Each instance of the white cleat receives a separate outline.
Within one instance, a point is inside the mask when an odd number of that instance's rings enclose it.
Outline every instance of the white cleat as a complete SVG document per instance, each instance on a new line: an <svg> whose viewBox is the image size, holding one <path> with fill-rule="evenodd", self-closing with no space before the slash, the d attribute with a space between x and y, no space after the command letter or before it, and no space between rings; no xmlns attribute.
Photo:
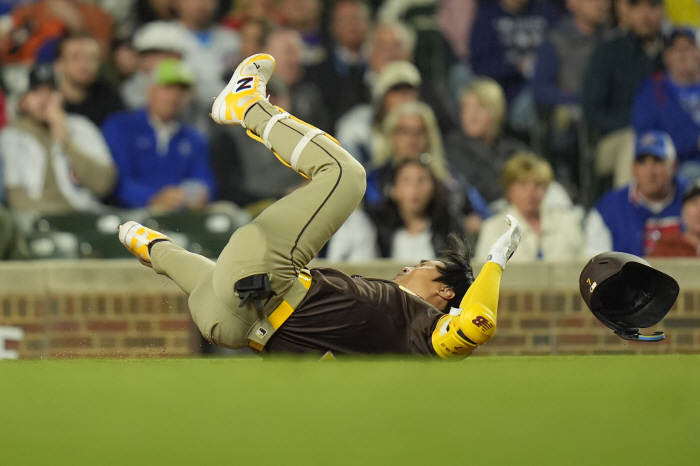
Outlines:
<svg viewBox="0 0 700 466"><path fill-rule="evenodd" d="M275 69L276 63L273 57L268 54L255 54L242 61L236 69L228 84L219 95L215 98L211 114L212 119L219 124L234 125L239 124L245 127L243 118L247 109L259 100L266 100L266 85Z"/></svg>
<svg viewBox="0 0 700 466"><path fill-rule="evenodd" d="M136 256L144 266L152 267L150 255L149 246L154 243L160 241L172 241L169 237L152 229L146 227L134 221L129 221L124 224L119 226L119 240L130 252Z"/></svg>

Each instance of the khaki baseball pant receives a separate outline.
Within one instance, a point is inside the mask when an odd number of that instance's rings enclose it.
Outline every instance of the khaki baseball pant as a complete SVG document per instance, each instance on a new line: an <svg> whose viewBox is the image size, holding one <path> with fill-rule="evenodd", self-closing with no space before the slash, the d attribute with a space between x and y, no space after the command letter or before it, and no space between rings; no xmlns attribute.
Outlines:
<svg viewBox="0 0 700 466"><path fill-rule="evenodd" d="M334 141L314 128L291 117L277 119L281 112L266 101L259 101L247 112L244 120L247 127L259 137L266 136L271 148L278 157L310 180L308 184L273 204L250 223L234 233L216 263L204 257L187 251L169 242L158 242L152 246L151 257L154 270L172 279L189 297L188 303L194 321L206 339L217 345L234 349L250 346L260 351L280 323L267 317L278 310L288 314L299 306L311 284L304 270L306 266L355 209L364 195L366 179L363 167ZM244 277L267 273L275 294L260 313L250 300L240 307L241 299L234 290L235 284ZM276 119L267 127L272 117Z"/></svg>

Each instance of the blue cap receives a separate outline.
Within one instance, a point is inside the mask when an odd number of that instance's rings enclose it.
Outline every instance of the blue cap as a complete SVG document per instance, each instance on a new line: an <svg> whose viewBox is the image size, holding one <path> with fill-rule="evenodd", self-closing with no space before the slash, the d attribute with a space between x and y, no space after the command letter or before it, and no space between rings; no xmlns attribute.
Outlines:
<svg viewBox="0 0 700 466"><path fill-rule="evenodd" d="M685 37L689 39L694 43L696 43L696 37L695 33L691 28L687 27L677 27L672 30L665 38L665 49L673 46L676 39L680 37Z"/></svg>
<svg viewBox="0 0 700 466"><path fill-rule="evenodd" d="M650 155L663 160L675 160L676 156L676 152L675 147L670 137L666 132L655 130L651 130L637 136L635 148L635 159L639 159L645 156Z"/></svg>

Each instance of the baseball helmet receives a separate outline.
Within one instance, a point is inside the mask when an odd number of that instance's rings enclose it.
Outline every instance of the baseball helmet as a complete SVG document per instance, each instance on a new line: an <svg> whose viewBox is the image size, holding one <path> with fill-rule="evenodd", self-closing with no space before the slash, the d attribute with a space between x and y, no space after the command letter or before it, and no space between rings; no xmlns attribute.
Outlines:
<svg viewBox="0 0 700 466"><path fill-rule="evenodd" d="M583 269L579 279L580 292L585 302L597 319L610 328L623 339L645 341L658 341L664 338L664 332L656 332L652 335L640 335L638 327L650 327L660 322L672 307L679 293L679 286L675 279L651 267L649 263L635 255L617 252L607 252L594 256Z"/></svg>

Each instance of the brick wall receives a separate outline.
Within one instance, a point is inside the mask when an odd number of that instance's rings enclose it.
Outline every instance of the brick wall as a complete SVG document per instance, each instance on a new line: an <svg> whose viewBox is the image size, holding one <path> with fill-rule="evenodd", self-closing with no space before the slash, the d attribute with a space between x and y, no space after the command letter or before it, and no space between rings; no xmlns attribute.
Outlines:
<svg viewBox="0 0 700 466"><path fill-rule="evenodd" d="M25 334L22 342L8 341L5 348L18 351L21 357L160 357L199 354L199 335L190 317L187 305L187 296L169 281L142 267L138 268L121 261L94 261L68 262L58 261L23 264L3 264L0 268L0 326L21 327Z"/></svg>
<svg viewBox="0 0 700 466"><path fill-rule="evenodd" d="M186 296L171 281L132 261L55 261L0 264L0 326L22 327L26 336L22 342L7 341L6 349L18 351L21 358L57 357L160 357L198 355L201 350L199 334L189 315ZM642 333L665 330L667 339L657 343L630 342L621 339L595 319L585 306L578 292L578 277L584 263L509 265L502 279L498 313L498 330L495 337L474 355L610 354L643 353L700 353L700 263L688 260L656 261L655 266L675 277L681 286L679 299L662 323ZM391 278L402 265L378 260L370 264L344 265L339 267L348 273Z"/></svg>

